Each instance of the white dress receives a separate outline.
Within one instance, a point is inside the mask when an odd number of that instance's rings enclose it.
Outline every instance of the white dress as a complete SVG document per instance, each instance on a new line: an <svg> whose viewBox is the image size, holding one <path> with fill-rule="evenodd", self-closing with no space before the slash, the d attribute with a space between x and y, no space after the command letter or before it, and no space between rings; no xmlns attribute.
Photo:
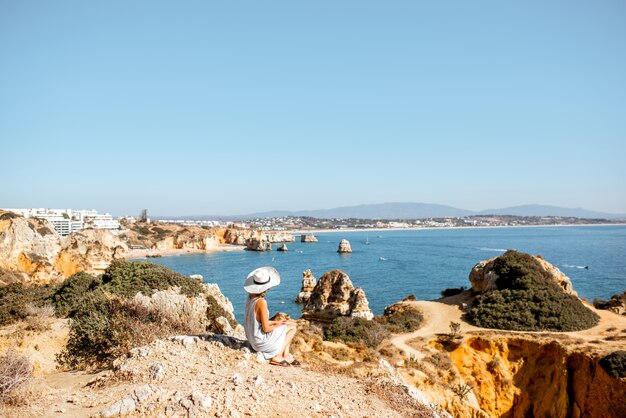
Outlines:
<svg viewBox="0 0 626 418"><path fill-rule="evenodd" d="M264 332L261 323L256 319L255 308L257 302L259 298L252 298L248 298L245 305L244 324L245 333L248 340L255 351L262 353L265 359L270 359L278 355L284 345L287 330L284 324L269 332ZM269 310L268 315L269 318Z"/></svg>

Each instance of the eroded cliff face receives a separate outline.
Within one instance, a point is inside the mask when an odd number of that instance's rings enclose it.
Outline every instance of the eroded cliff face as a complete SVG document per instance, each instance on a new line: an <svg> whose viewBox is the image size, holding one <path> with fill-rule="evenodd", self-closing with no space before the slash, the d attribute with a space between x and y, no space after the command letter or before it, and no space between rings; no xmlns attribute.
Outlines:
<svg viewBox="0 0 626 418"><path fill-rule="evenodd" d="M224 241L226 244L241 245L246 245L249 240L254 239L266 241L270 243L274 243L295 242L295 236L289 233L281 231L265 231L245 229L234 229L230 228L225 230L224 235Z"/></svg>
<svg viewBox="0 0 626 418"><path fill-rule="evenodd" d="M61 281L65 278L79 271L85 271L95 274L102 273L112 260L123 257L127 249L126 244L120 239L109 231L101 230L85 230L63 238L56 234L48 221L35 218L26 218L6 212L0 212L0 268L3 272L0 286L12 281L29 282L41 284Z"/></svg>
<svg viewBox="0 0 626 418"><path fill-rule="evenodd" d="M73 234L63 239L63 247L57 256L54 265L55 269L61 273L64 277L68 277L78 272L83 271L95 275L101 274L113 260L123 258L128 250L127 244L117 236L106 230L84 230Z"/></svg>
<svg viewBox="0 0 626 418"><path fill-rule="evenodd" d="M599 357L582 351L570 351L561 343L554 341L545 342L533 337L469 337L462 345L450 353L450 357L463 378L474 385L474 392L481 409L493 417L607 417L626 416L626 380L611 378L598 363Z"/></svg>

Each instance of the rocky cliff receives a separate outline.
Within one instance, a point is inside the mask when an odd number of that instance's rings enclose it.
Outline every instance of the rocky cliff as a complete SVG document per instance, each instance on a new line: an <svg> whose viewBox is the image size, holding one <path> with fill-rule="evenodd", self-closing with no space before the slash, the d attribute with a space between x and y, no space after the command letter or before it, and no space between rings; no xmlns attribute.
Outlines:
<svg viewBox="0 0 626 418"><path fill-rule="evenodd" d="M97 274L102 272L112 260L123 257L127 249L126 244L118 237L108 231L102 230L86 230L61 238L47 221L34 218L26 218L7 212L0 212L0 269L4 270L2 282L8 282L10 277L15 281L40 283L57 282L79 271L85 271Z"/></svg>
<svg viewBox="0 0 626 418"><path fill-rule="evenodd" d="M248 229L234 229L230 228L224 231L224 241L226 244L241 245L246 245L247 241L253 238L260 240L264 240L270 243L274 243L295 242L295 236L289 233L281 231L264 231Z"/></svg>
<svg viewBox="0 0 626 418"><path fill-rule="evenodd" d="M373 315L364 292L361 288L355 288L347 274L340 270L333 270L326 273L321 277L311 293L310 298L303 308L302 315L304 319L322 322L330 322L339 316L343 316L358 317L368 319L372 319Z"/></svg>
<svg viewBox="0 0 626 418"><path fill-rule="evenodd" d="M598 363L599 358L595 355L570 348L556 341L545 341L531 337L478 336L469 338L458 348L450 353L451 359L465 380L472 383L480 408L490 416L499 417L526 417L530 416L569 417L609 417L626 416L626 380L611 378Z"/></svg>

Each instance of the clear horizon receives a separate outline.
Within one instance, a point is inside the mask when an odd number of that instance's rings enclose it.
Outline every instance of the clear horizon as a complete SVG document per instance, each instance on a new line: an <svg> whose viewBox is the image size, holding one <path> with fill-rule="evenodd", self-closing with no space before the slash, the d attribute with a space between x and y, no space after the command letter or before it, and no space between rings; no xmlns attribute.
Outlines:
<svg viewBox="0 0 626 418"><path fill-rule="evenodd" d="M183 4L160 1L88 3L78 1L0 2L0 141L2 145L0 207L92 208L114 214L137 214L145 207L153 215L236 215L278 210L298 211L390 202L426 202L476 211L535 203L619 214L626 213L626 36L626 4L618 1L564 1L509 4L490 2L420 4L413 2L323 2L296 4L289 2L221 4L192 1Z"/></svg>

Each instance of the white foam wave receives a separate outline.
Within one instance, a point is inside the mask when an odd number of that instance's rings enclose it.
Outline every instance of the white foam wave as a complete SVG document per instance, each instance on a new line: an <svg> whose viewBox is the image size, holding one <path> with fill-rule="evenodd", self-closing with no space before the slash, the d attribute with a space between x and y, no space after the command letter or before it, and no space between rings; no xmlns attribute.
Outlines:
<svg viewBox="0 0 626 418"><path fill-rule="evenodd" d="M506 249L496 248L480 247L479 250L483 251L500 252L504 252L508 251Z"/></svg>

